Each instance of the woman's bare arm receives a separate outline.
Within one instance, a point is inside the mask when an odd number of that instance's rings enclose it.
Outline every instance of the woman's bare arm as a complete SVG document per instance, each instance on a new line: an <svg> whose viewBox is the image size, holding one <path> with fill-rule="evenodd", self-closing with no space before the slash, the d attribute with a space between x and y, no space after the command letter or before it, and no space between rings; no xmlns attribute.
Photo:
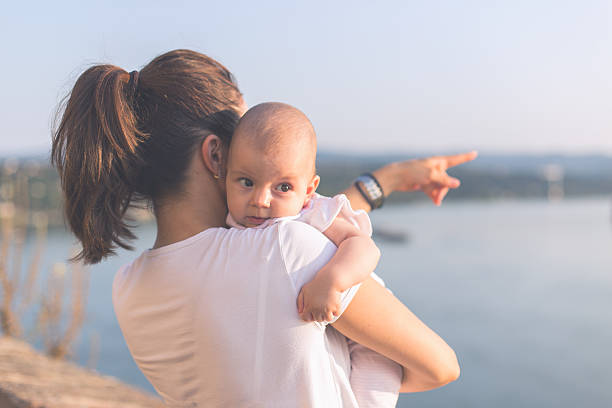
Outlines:
<svg viewBox="0 0 612 408"><path fill-rule="evenodd" d="M409 191L422 190L436 205L440 205L450 188L457 188L460 184L459 180L450 176L446 173L447 169L472 160L476 158L477 152L473 151L468 153L445 156L436 156L423 159L417 159L391 163L377 170L372 173L380 183L385 197L396 191ZM353 184L343 192L349 200L353 209L362 209L366 211L372 210L368 203Z"/></svg>
<svg viewBox="0 0 612 408"><path fill-rule="evenodd" d="M341 316L333 325L338 330L347 337L403 365L404 373L400 392L415 392L428 390L442 386L457 379L460 371L459 365L454 351L432 330L422 322L405 306L387 290L370 277L361 286L354 298Z"/></svg>
<svg viewBox="0 0 612 408"><path fill-rule="evenodd" d="M344 313L333 325L337 329L346 336L369 348L401 364L404 370L401 392L415 392L427 390L442 386L457 379L459 375L460 369L455 353L439 336L416 317L411 311L389 292L375 281L370 278L364 282ZM386 196L396 191L409 191L422 190L436 205L440 205L450 188L457 188L460 184L459 180L450 176L445 172L449 168L476 159L477 152L473 152L447 156L439 156L391 163L373 172ZM368 203L353 184L343 192L349 200L353 209L371 210Z"/></svg>

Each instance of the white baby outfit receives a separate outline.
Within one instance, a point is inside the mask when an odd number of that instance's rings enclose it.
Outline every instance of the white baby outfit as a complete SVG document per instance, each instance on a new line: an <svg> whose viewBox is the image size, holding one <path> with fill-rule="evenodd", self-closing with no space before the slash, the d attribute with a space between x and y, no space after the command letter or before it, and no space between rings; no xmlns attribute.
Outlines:
<svg viewBox="0 0 612 408"><path fill-rule="evenodd" d="M351 364L350 383L359 407L367 408L396 407L402 376L402 369L399 364L347 338L350 355ZM271 225L280 220L291 219L309 224L322 233L329 228L336 218L340 217L354 225L369 236L373 235L370 219L364 210L354 211L345 195L341 194L330 198L316 193L306 206L297 216L277 218L267 220L256 228L264 228ZM228 213L227 224L232 227L239 228L245 228L237 223ZM372 277L385 287L383 280L373 273Z"/></svg>

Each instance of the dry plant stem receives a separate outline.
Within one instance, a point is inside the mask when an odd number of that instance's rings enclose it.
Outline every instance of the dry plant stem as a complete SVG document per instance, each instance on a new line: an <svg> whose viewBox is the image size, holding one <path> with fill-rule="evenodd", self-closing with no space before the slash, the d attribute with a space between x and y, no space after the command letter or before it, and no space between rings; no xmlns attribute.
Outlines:
<svg viewBox="0 0 612 408"><path fill-rule="evenodd" d="M14 229L13 236L12 254L11 258L12 262L12 274L10 278L11 284L16 292L18 292L20 280L22 264L21 259L22 261L24 243L25 229L20 226L21 225L16 225ZM17 210L18 215L21 210Z"/></svg>
<svg viewBox="0 0 612 408"><path fill-rule="evenodd" d="M45 348L48 355L54 358L64 358L71 353L71 345L78 335L84 321L85 309L85 305L87 297L87 289L89 285L89 277L85 269L82 264L72 264L70 273L72 282L71 291L70 319L65 330L61 330L61 324L65 275L53 274L48 285L48 296L45 296L39 317L39 325L45 344Z"/></svg>
<svg viewBox="0 0 612 408"><path fill-rule="evenodd" d="M24 310L30 306L34 297L34 285L36 281L40 267L40 262L46 242L47 225L37 225L37 229L36 246L27 273L25 282L22 288L21 301L18 313L20 317Z"/></svg>
<svg viewBox="0 0 612 408"><path fill-rule="evenodd" d="M0 324L4 335L12 337L19 337L21 334L21 328L13 310L13 300L15 292L15 287L12 279L9 278L8 267L8 255L13 234L13 230L12 219L2 221L2 235L3 239L0 248L0 281L3 291L3 297L0 312Z"/></svg>
<svg viewBox="0 0 612 408"><path fill-rule="evenodd" d="M19 289L22 266L23 252L28 223L30 203L29 196L29 181L27 176L23 174L18 174L15 189L15 219L14 228L12 264L13 270L11 280L16 293Z"/></svg>
<svg viewBox="0 0 612 408"><path fill-rule="evenodd" d="M46 319L43 323L45 330L44 336L45 348L51 357L58 357L56 352L60 329L61 321L64 279L64 277L53 272L49 279L48 290L49 295L42 306L44 310Z"/></svg>
<svg viewBox="0 0 612 408"><path fill-rule="evenodd" d="M1 334L13 337L22 337L20 318L32 305L36 305L36 325L33 336L40 337L45 348L50 356L64 359L70 352L72 344L77 337L84 321L86 300L88 295L88 275L82 265L73 264L71 268L71 303L64 302L66 280L64 264L60 264L61 270L55 270L49 276L42 292L38 293L35 288L40 275L40 265L46 242L48 221L44 212L32 212L30 197L30 177L18 169L2 175L0 182L3 193L0 203L0 324ZM26 239L29 235L28 228L31 224L37 230L33 251L27 260L23 260Z"/></svg>
<svg viewBox="0 0 612 408"><path fill-rule="evenodd" d="M86 292L89 285L88 276L83 266L81 263L72 265L72 288L71 292L72 296L72 300L71 319L69 324L58 344L63 352L62 357L67 354L70 346L75 339L82 326L84 319L84 305L87 294Z"/></svg>

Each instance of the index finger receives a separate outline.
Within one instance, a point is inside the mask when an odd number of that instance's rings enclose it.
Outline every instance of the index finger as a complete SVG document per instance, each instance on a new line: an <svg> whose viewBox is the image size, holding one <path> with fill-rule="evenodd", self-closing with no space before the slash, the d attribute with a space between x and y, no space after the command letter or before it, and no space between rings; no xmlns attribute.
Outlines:
<svg viewBox="0 0 612 408"><path fill-rule="evenodd" d="M471 151L471 152L454 155L449 156L445 156L445 158L447 162L447 168L453 167L475 159L477 157L478 153L477 151Z"/></svg>

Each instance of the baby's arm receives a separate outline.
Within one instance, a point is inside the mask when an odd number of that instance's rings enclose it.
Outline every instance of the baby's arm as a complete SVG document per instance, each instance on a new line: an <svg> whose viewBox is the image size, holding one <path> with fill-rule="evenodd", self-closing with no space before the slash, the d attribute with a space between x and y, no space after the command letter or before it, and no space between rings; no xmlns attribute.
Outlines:
<svg viewBox="0 0 612 408"><path fill-rule="evenodd" d="M341 217L336 217L329 228L322 233L335 244L338 248L334 256L316 275L312 280L303 286L298 296L298 312L304 321L330 321L340 313L340 293L363 281L374 271L381 253L371 238L366 235L355 226Z"/></svg>

